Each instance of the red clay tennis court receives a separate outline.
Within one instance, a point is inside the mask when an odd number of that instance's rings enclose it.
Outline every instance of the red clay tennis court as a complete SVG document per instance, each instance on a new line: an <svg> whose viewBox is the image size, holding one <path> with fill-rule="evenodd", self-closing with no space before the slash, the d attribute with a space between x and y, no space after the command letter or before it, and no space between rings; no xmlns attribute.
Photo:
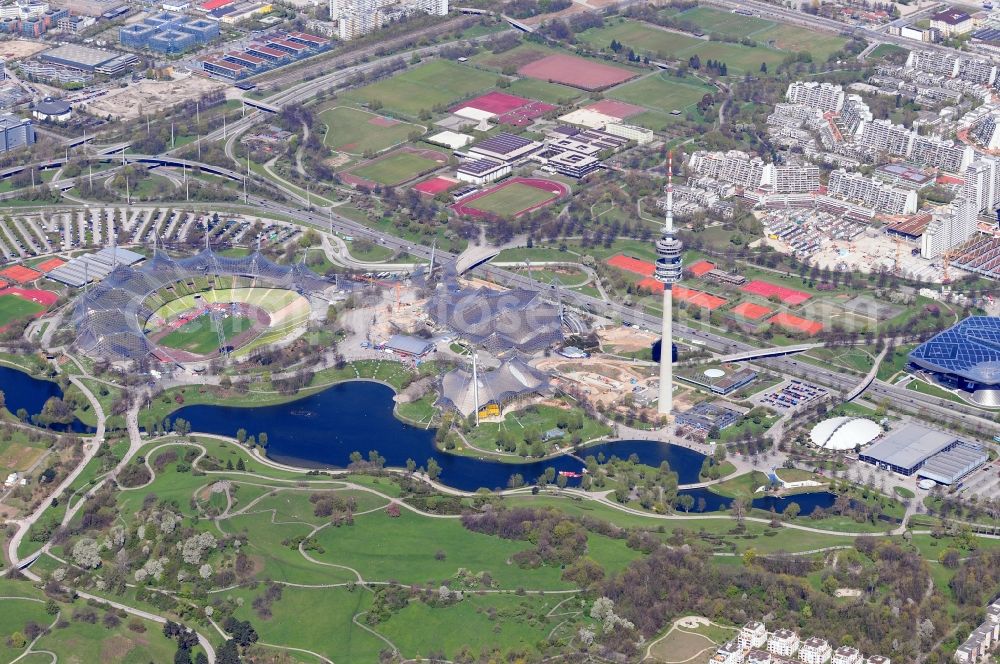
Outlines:
<svg viewBox="0 0 1000 664"><path fill-rule="evenodd" d="M621 119L625 119L646 112L646 108L621 101L606 99L584 107L584 110L596 112L605 115Z"/></svg>
<svg viewBox="0 0 1000 664"><path fill-rule="evenodd" d="M768 298L776 296L785 304L790 305L800 304L811 298L811 294L807 293L768 282L758 280L754 280L742 287L742 291Z"/></svg>
<svg viewBox="0 0 1000 664"><path fill-rule="evenodd" d="M716 268L715 264L708 261L703 260L691 265L688 270L693 277L700 277Z"/></svg>
<svg viewBox="0 0 1000 664"><path fill-rule="evenodd" d="M771 313L773 310L757 304L749 302L743 302L736 306L732 311L736 314L744 318L752 320L759 320Z"/></svg>
<svg viewBox="0 0 1000 664"><path fill-rule="evenodd" d="M480 110L500 115L522 107L533 101L533 100L505 93L494 91L461 103L453 107L451 110L456 111L464 108L471 107Z"/></svg>
<svg viewBox="0 0 1000 664"><path fill-rule="evenodd" d="M681 301L710 310L714 310L724 305L727 300L702 291L691 289L675 284L672 289L674 299ZM655 293L662 293L663 289L663 284L652 278L647 278L640 281L637 285Z"/></svg>
<svg viewBox="0 0 1000 664"><path fill-rule="evenodd" d="M440 193L447 191L458 183L455 180L441 176L437 176L416 184L412 188L421 193L431 196L435 196Z"/></svg>
<svg viewBox="0 0 1000 664"><path fill-rule="evenodd" d="M61 259L57 258L51 258L35 266L37 270L47 273L58 267L63 266L66 262Z"/></svg>
<svg viewBox="0 0 1000 664"><path fill-rule="evenodd" d="M628 256L622 254L618 254L606 260L606 263L611 266L646 277L653 276L656 267L653 263Z"/></svg>
<svg viewBox="0 0 1000 664"><path fill-rule="evenodd" d="M783 312L771 318L768 322L779 325L787 329L805 333L809 335L815 335L823 329L823 324L812 320L802 318Z"/></svg>
<svg viewBox="0 0 1000 664"><path fill-rule="evenodd" d="M545 57L522 66L518 71L520 75L545 81L559 83L590 91L607 88L635 77L637 74L627 70L603 64L575 56L556 54Z"/></svg>
<svg viewBox="0 0 1000 664"><path fill-rule="evenodd" d="M41 273L32 269L19 265L14 265L0 271L0 276L10 281L21 283L31 282L41 277Z"/></svg>

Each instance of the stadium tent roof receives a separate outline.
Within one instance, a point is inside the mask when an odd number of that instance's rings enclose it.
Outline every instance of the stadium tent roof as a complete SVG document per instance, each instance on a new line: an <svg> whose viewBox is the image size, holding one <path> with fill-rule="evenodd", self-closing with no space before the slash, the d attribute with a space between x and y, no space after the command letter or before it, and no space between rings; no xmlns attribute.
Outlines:
<svg viewBox="0 0 1000 664"><path fill-rule="evenodd" d="M518 358L503 363L494 371L480 372L478 376L478 403L476 403L476 392L474 388L471 371L464 369L455 369L442 376L442 395L438 403L454 408L466 417L480 408L491 403L502 404L516 397L535 392L541 392L548 389L548 377Z"/></svg>
<svg viewBox="0 0 1000 664"><path fill-rule="evenodd" d="M972 316L952 327L939 333L913 350L908 357L911 362L927 370L954 375L985 386L1000 385L1000 317Z"/></svg>
<svg viewBox="0 0 1000 664"><path fill-rule="evenodd" d="M811 442L820 448L834 450L850 450L859 445L867 445L877 438L882 433L882 429L876 422L864 418L846 417L836 417L825 420L814 426L810 433Z"/></svg>

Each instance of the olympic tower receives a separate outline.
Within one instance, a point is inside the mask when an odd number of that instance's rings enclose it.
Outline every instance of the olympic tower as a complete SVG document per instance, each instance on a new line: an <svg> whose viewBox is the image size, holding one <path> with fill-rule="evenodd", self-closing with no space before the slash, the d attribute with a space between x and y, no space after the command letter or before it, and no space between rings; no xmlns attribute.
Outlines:
<svg viewBox="0 0 1000 664"><path fill-rule="evenodd" d="M675 237L673 223L672 155L672 150L668 155L668 178L665 221L662 234L655 244L658 257L656 261L655 276L656 280L663 284L662 319L662 334L660 358L660 376L658 412L663 415L669 415L673 409L672 390L672 359L673 355L672 328L672 285L681 280L683 243Z"/></svg>

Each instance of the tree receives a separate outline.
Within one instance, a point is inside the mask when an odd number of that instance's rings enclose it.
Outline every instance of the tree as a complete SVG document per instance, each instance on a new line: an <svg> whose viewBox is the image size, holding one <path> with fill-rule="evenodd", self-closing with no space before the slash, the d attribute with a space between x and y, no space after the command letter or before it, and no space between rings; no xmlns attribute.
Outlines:
<svg viewBox="0 0 1000 664"><path fill-rule="evenodd" d="M799 504L795 502L790 502L786 507L783 513L786 518L790 520L796 518L800 514L801 508Z"/></svg>
<svg viewBox="0 0 1000 664"><path fill-rule="evenodd" d="M742 525L746 516L747 508L747 501L742 498L736 498L732 500L731 509L733 517L737 522L738 524Z"/></svg>
<svg viewBox="0 0 1000 664"><path fill-rule="evenodd" d="M236 431L236 437L237 441L241 444L245 444L247 439L247 430L241 427Z"/></svg>
<svg viewBox="0 0 1000 664"><path fill-rule="evenodd" d="M428 477L432 480L436 480L439 476L442 469L436 460L432 457L428 459L426 467Z"/></svg>
<svg viewBox="0 0 1000 664"><path fill-rule="evenodd" d="M260 432L257 437L257 442L260 447L266 448L268 444L268 434L265 432Z"/></svg>
<svg viewBox="0 0 1000 664"><path fill-rule="evenodd" d="M762 62L760 68L760 72L765 74L769 71L768 70L766 62Z"/></svg>
<svg viewBox="0 0 1000 664"><path fill-rule="evenodd" d="M216 664L241 664L242 661L240 657L236 642L232 638L223 644L216 653Z"/></svg>

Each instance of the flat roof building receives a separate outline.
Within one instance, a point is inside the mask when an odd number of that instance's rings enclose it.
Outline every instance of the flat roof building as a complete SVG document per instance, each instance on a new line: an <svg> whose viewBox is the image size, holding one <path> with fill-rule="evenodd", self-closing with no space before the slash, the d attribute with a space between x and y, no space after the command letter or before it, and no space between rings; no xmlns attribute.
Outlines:
<svg viewBox="0 0 1000 664"><path fill-rule="evenodd" d="M987 460L985 453L979 445L958 439L952 434L910 423L887 436L861 453L859 459L883 469L907 476L916 474L943 484L953 484Z"/></svg>
<svg viewBox="0 0 1000 664"><path fill-rule="evenodd" d="M410 356L421 357L429 353L434 350L434 343L426 339L405 335L394 335L389 338L385 345L386 348L400 354Z"/></svg>
<svg viewBox="0 0 1000 664"><path fill-rule="evenodd" d="M56 64L83 71L92 72L96 71L98 67L113 60L123 54L117 52L92 48L73 44L67 44L47 51L37 56L40 61Z"/></svg>
<svg viewBox="0 0 1000 664"><path fill-rule="evenodd" d="M506 132L502 132L481 142L469 150L470 154L509 163L526 157L542 148L542 143Z"/></svg>

